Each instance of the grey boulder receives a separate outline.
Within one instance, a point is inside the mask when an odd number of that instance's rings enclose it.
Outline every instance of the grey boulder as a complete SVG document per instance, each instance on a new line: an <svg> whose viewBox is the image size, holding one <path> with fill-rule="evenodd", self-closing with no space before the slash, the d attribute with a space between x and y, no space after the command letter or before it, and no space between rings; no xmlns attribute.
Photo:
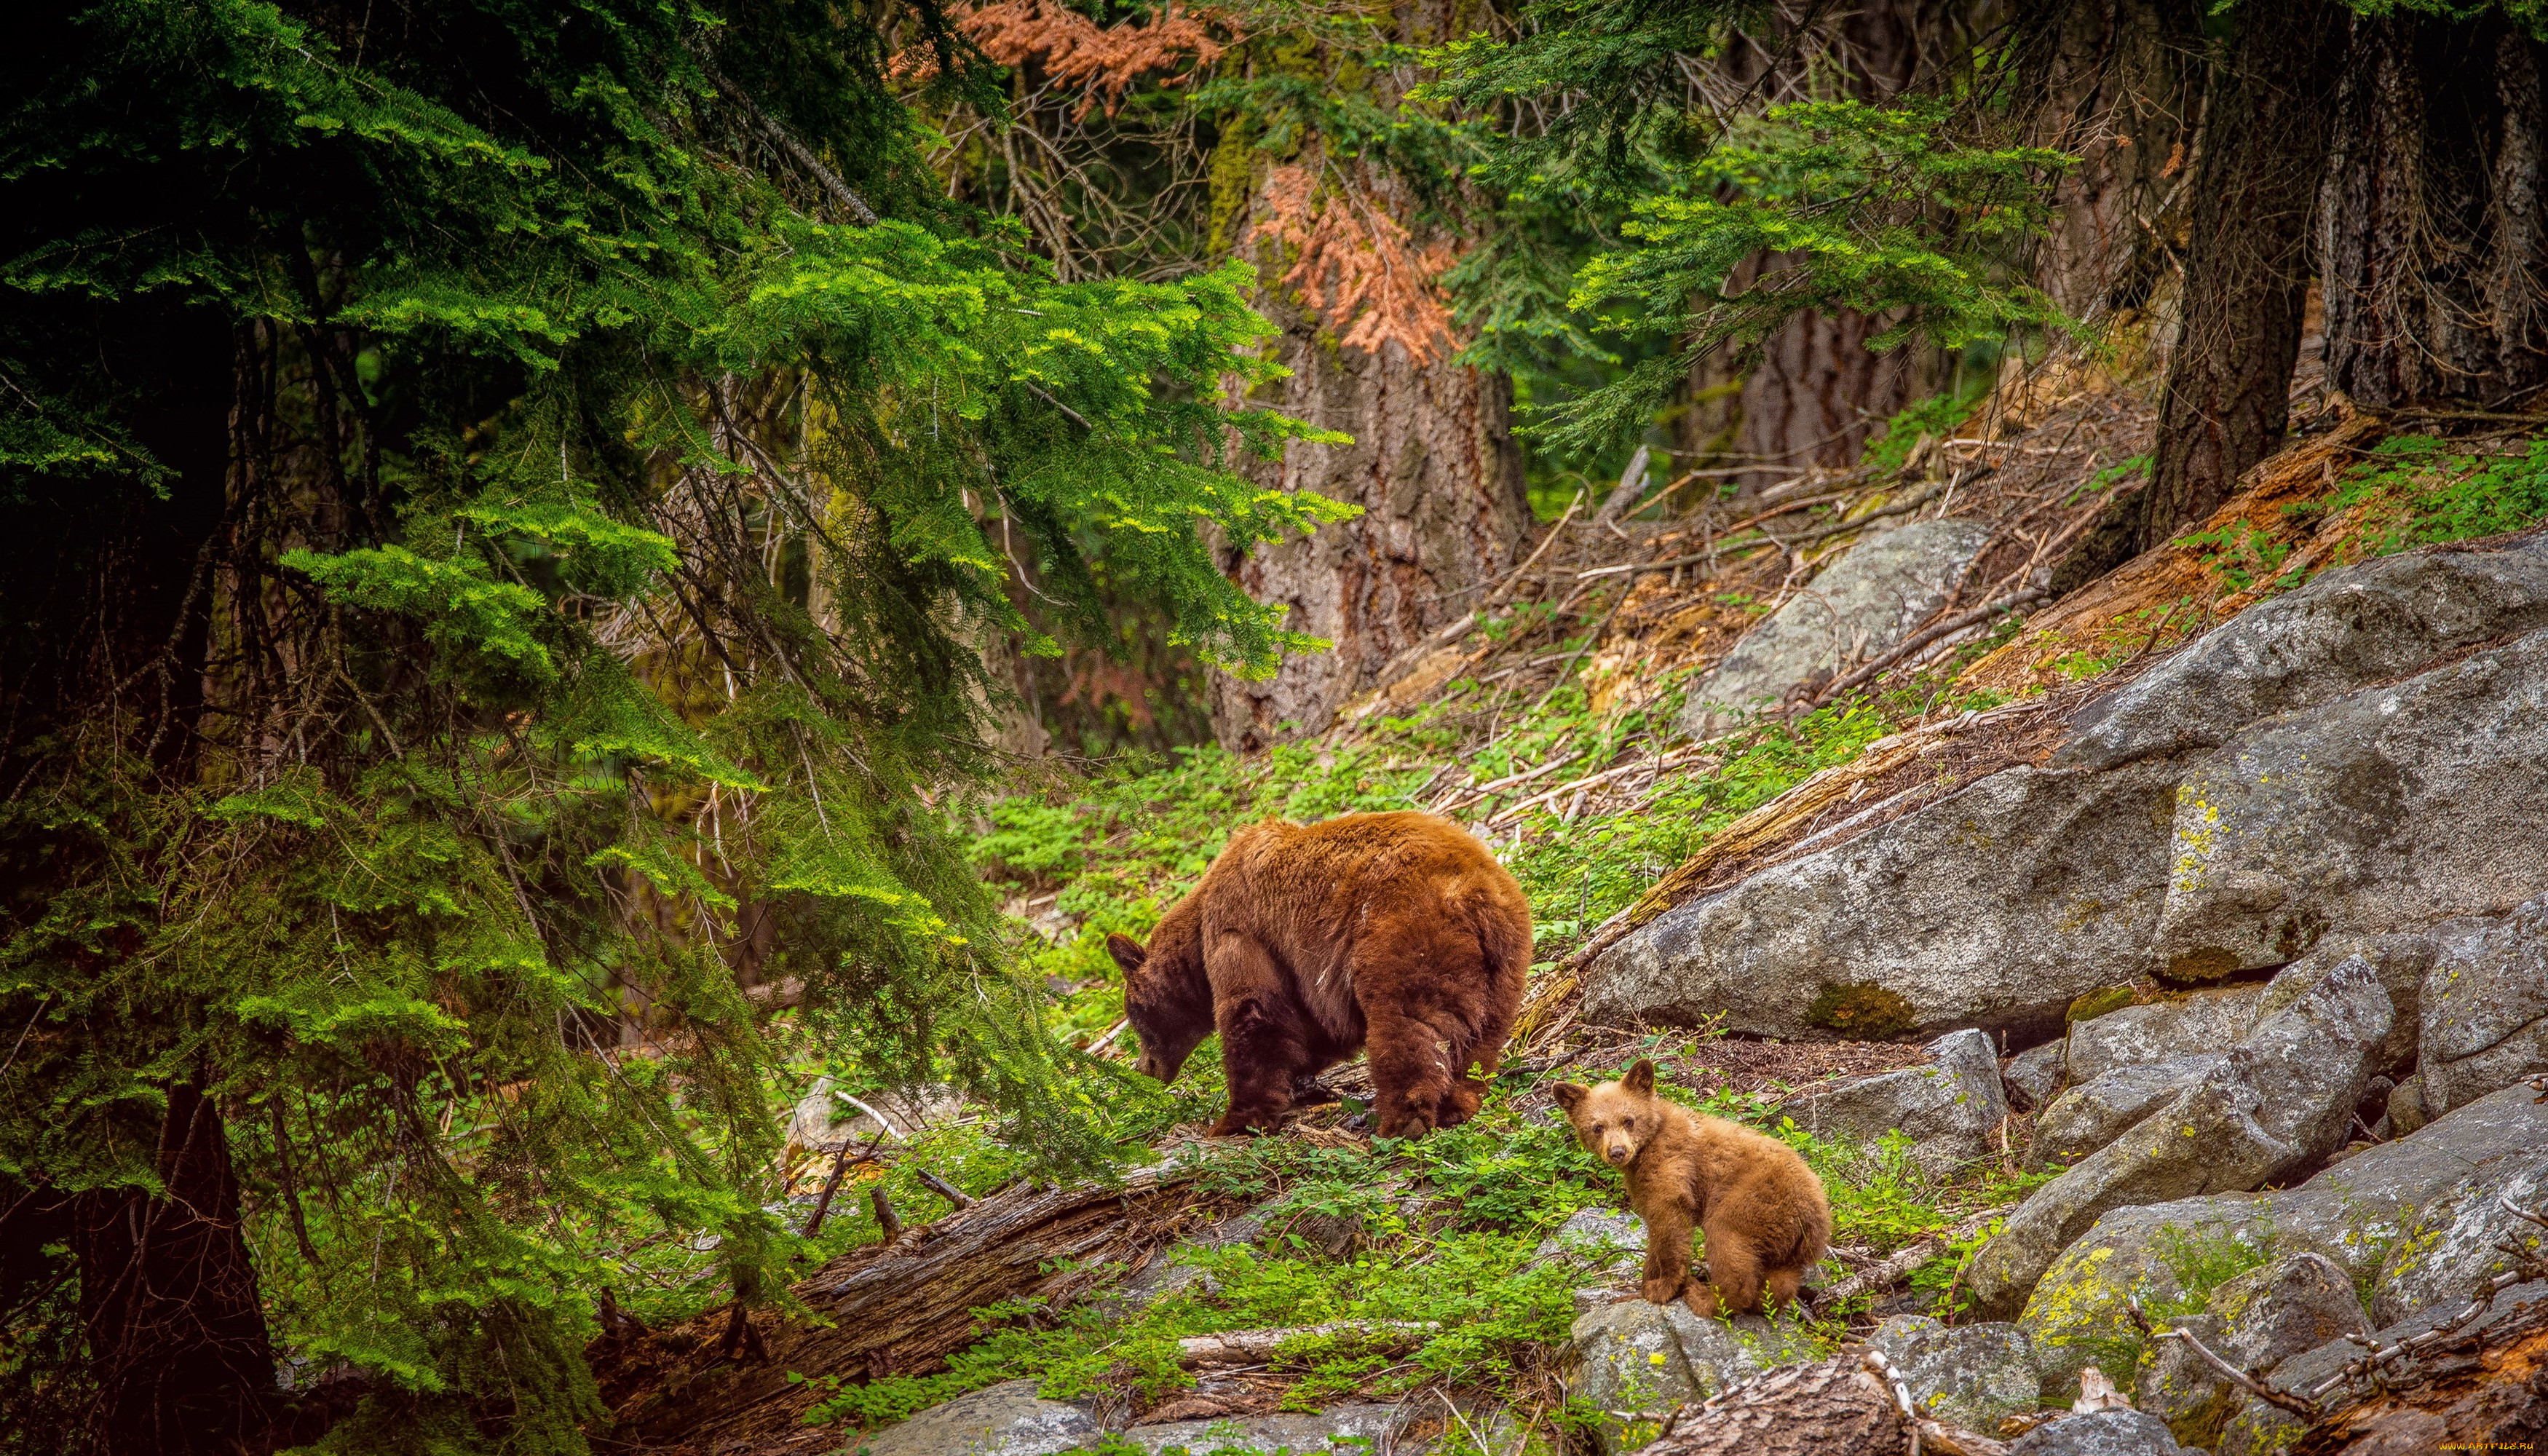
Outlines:
<svg viewBox="0 0 2548 1456"><path fill-rule="evenodd" d="M1952 518L1916 522L1860 541L1774 613L1751 628L1722 662L1691 687L1680 726L1695 738L1721 732L1747 710L1775 702L1819 672L1844 671L1892 647L1943 604L1992 531L1982 522Z"/></svg>
<svg viewBox="0 0 2548 1456"><path fill-rule="evenodd" d="M1978 1432L1995 1431L2002 1419L2038 1409L2043 1393L2032 1344L2023 1331L2010 1322L1949 1326L1926 1317L1905 1315L1886 1320L1867 1340L1895 1366L1915 1402L1951 1422Z"/></svg>
<svg viewBox="0 0 2548 1456"><path fill-rule="evenodd" d="M2219 1065L2226 1053L2217 1051L2156 1062L2119 1066L2064 1091L2044 1111L2033 1132L2028 1160L2036 1166L2069 1166L2107 1146L2184 1089Z"/></svg>
<svg viewBox="0 0 2548 1456"><path fill-rule="evenodd" d="M1043 1456L1094 1446L1106 1433L1098 1419L1077 1405L1039 1398L1036 1381L1023 1379L1001 1383L926 1410L850 1445L852 1456Z"/></svg>
<svg viewBox="0 0 2548 1456"><path fill-rule="evenodd" d="M2009 1456L2179 1456L2183 1451L2163 1422L2138 1410L2119 1409L2066 1415L2028 1431L2008 1445Z"/></svg>
<svg viewBox="0 0 2548 1456"><path fill-rule="evenodd" d="M1603 1451L1613 1452L1639 1445L1675 1406L1702 1402L1728 1386L1777 1366L1821 1357L1811 1336L1791 1324L1753 1315L1726 1320L1701 1320L1680 1301L1660 1307L1636 1298L1582 1314L1572 1325L1566 1360L1566 1387L1570 1399L1582 1402L1595 1413L1595 1436Z"/></svg>
<svg viewBox="0 0 2548 1456"><path fill-rule="evenodd" d="M2034 1113L2043 1111L2061 1089L2067 1048L2066 1040L2057 1039L2037 1046L2010 1058L2002 1070L2003 1087L2012 1107L2021 1112Z"/></svg>
<svg viewBox="0 0 2548 1456"><path fill-rule="evenodd" d="M2529 900L2505 918L2445 941L2432 962L2424 983L2419 1050L2420 1102L2426 1115L2435 1117L2548 1068L2548 894Z"/></svg>
<svg viewBox="0 0 2548 1456"><path fill-rule="evenodd" d="M2326 572L2296 592L2255 604L2164 659L2130 684L2084 709L2054 763L2101 770L2138 759L2217 747L2249 722L2342 697L2365 685L2409 673L2458 648L2548 625L2548 537L2534 536L2496 550L2440 550L2405 554Z"/></svg>
<svg viewBox="0 0 2548 1456"><path fill-rule="evenodd" d="M2268 1263L2274 1257L2307 1251L2322 1255L2351 1281L2372 1286L2374 1320L2389 1320L2395 1307L2438 1290L2455 1309L2481 1272L2501 1268L2474 1227L2453 1239L2439 1272L2425 1277L2425 1253L2411 1236L2482 1218L2480 1207L2506 1191L2539 1188L2548 1177L2548 1112L2525 1087L2493 1093L2407 1138L2368 1148L2293 1188L2271 1193L2218 1195L2116 1208L2063 1250L2034 1287L2018 1322L2033 1337L2048 1386L2067 1383L2100 1352L2130 1345L2137 1337L2126 1306L2136 1296L2149 1307L2179 1301L2205 1288L2206 1268Z"/></svg>
<svg viewBox="0 0 2548 1456"><path fill-rule="evenodd" d="M2253 727L2190 770L2177 790L2168 889L2152 942L2151 968L2180 983L2295 961L2326 931L2400 931L2459 916L2506 914L2548 882L2548 834L2540 833L2538 805L2548 799L2548 631L2535 633L2390 686L2371 688Z"/></svg>
<svg viewBox="0 0 2548 1456"><path fill-rule="evenodd" d="M1912 1157L1926 1171L1937 1177L1991 1152L1991 1138L2009 1115L1996 1052L1989 1035L1966 1029L1928 1043L1929 1063L1816 1088L1784 1104L1781 1111L1807 1131L1868 1144L1897 1130L1912 1139Z"/></svg>
<svg viewBox="0 0 2548 1456"><path fill-rule="evenodd" d="M2369 1335L2373 1329L2350 1275L2321 1254L2306 1250L2289 1254L2220 1285L2211 1295L2207 1309L2226 1322L2225 1345L2215 1347L2241 1368L2272 1370L2289 1358L2352 1334Z"/></svg>
<svg viewBox="0 0 2548 1456"><path fill-rule="evenodd" d="M1697 1025L1721 1013L1727 1031L1798 1040L1847 1027L1855 1037L1880 1037L1918 1030L2057 1028L2071 999L2112 980L2111 967L2141 963L2167 883L2165 821L2174 803L2175 770L2155 763L2103 774L2014 768L1836 846L1759 871L1722 893L1684 903L1616 943L1587 969L1584 1016L1614 1026L1646 1021Z"/></svg>
<svg viewBox="0 0 2548 1456"><path fill-rule="evenodd" d="M2160 1063L2193 1054L2225 1050L2245 1036L2255 1025L2265 986L2250 984L2199 991L2123 1008L2071 1025L2065 1068L2066 1079L2075 1087L2120 1068Z"/></svg>
<svg viewBox="0 0 2548 1456"><path fill-rule="evenodd" d="M1974 1259L1965 1284L1984 1315L2016 1315L2045 1270L2107 1213L2119 1208L2255 1188L2301 1171L2340 1147L2368 1077L2373 1050L2391 1029L2390 1002L2375 972L2357 960L2330 970L2295 1002L2261 1024L2203 1076L2118 1138L2032 1195Z"/></svg>

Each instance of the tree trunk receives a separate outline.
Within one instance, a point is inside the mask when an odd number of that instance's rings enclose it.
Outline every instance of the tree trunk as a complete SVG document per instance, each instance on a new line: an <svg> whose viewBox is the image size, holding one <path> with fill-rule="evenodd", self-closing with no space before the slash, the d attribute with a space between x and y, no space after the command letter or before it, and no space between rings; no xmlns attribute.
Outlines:
<svg viewBox="0 0 2548 1456"><path fill-rule="evenodd" d="M74 1199L70 1244L79 1269L81 1310L97 1393L85 1434L97 1451L216 1456L268 1450L276 1405L275 1360L259 1298L258 1281L241 1228L238 1193L224 1123L217 1109L190 1082L171 1085L156 1166L164 1196L129 1188L92 1190Z"/></svg>
<svg viewBox="0 0 2548 1456"><path fill-rule="evenodd" d="M1852 313L1806 311L1767 339L1758 358L1738 377L1734 362L1711 354L1694 363L1673 428L1677 468L1700 467L1717 458L1755 467L1736 479L1750 493L1813 467L1844 467L1858 460L1875 426L1940 386L1941 373L1935 351L1914 343L1878 356L1865 346L1890 322ZM1859 100L1881 103L1901 94L1964 34L1957 8L1931 0L1880 0L1847 9L1805 44L1828 58L1827 72ZM1784 83L1803 74L1793 63L1764 84L1763 75L1786 47L1775 41L1731 43L1716 64L1747 88L1759 82L1772 97L1800 89ZM1754 259L1739 268L1729 286L1742 289L1772 260ZM1780 24L1790 27L1804 17L1790 13Z"/></svg>
<svg viewBox="0 0 2548 1456"><path fill-rule="evenodd" d="M2499 18L2464 24L2402 14L2361 21L2336 112L2333 147L2320 200L2328 384L2360 405L2381 410L2445 399L2495 403L2548 382L2548 228L2543 228L2541 48Z"/></svg>
<svg viewBox="0 0 2548 1456"><path fill-rule="evenodd" d="M2036 259L2035 280L2065 313L2092 321L2144 305L2172 265L2170 253L2182 227L2205 77L2200 61L2204 10L2198 0L2071 0L2053 10L2020 43L2032 53L2019 68L2041 82L2024 104L2034 117L2032 141L2078 155L2081 162L2062 177L2054 192L2052 223Z"/></svg>
<svg viewBox="0 0 2548 1456"><path fill-rule="evenodd" d="M2276 446L2287 422L2289 382L2298 357L2310 265L2309 223L2328 148L2332 97L2343 70L2349 12L2334 0L2289 0L2237 7L2225 67L2216 80L2196 176L2181 333L2174 348L2161 400L2152 482L2142 495L2134 541L2143 551L2166 541L2181 526L2214 510L2245 470Z"/></svg>
<svg viewBox="0 0 2548 1456"><path fill-rule="evenodd" d="M1268 407L1352 435L1351 444L1295 444L1281 463L1258 471L1265 484L1315 493L1363 507L1363 514L1228 565L1250 595L1291 607L1286 627L1332 642L1329 651L1293 655L1269 681L1247 682L1215 672L1210 686L1215 733L1225 747L1243 752L1327 728L1345 702L1374 684L1390 661L1478 604L1481 592L1526 551L1532 520L1510 425L1509 381L1455 363L1442 348L1421 362L1396 339L1368 349L1336 339L1346 320L1322 318L1295 300L1276 263L1268 262L1268 295L1258 305L1281 325L1280 360L1295 372L1259 398ZM1375 178L1361 200L1332 197L1325 205L1410 217L1413 207L1384 178ZM1416 253L1409 246L1391 264L1408 267Z"/></svg>

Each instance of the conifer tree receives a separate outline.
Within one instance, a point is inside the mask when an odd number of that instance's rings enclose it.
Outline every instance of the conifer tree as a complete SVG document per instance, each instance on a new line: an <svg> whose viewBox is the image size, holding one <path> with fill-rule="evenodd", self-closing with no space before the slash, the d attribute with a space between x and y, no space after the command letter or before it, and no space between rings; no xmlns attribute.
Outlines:
<svg viewBox="0 0 2548 1456"><path fill-rule="evenodd" d="M1092 1149L1025 991L1003 976L987 908L940 809L987 772L978 633L1023 628L1005 587L1031 551L1057 630L1102 623L1091 565L1156 604L1198 654L1258 673L1298 641L1220 574L1199 529L1239 550L1340 513L1234 473L1305 429L1227 401L1270 373L1238 274L1071 279L932 185L886 66L896 44L936 56L939 91L997 98L937 0L852 9L782 0L713 4L101 0L27 17L12 37L0 186L0 510L16 546L0 569L0 1020L1 1449L265 1450L324 1428L323 1401L277 1383L278 1347L368 1392L330 1439L345 1449L577 1451L601 1412L580 1352L620 1249L648 1238L713 1239L737 1315L776 1298L789 1231L773 1213L773 1053L751 983L801 985L802 1015L843 1060L908 1076L937 1064L998 1095L1022 1144L1063 1161Z"/></svg>

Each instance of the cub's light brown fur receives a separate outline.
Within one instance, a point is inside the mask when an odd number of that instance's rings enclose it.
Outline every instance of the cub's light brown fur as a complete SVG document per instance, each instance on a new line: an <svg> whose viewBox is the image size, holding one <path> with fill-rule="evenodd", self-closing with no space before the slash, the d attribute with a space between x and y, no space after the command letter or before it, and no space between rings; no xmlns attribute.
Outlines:
<svg viewBox="0 0 2548 1456"><path fill-rule="evenodd" d="M1640 1059L1622 1079L1590 1087L1563 1082L1552 1089L1585 1148L1624 1173L1630 1205L1646 1225L1648 1236L1642 1288L1644 1299L1661 1306L1680 1296L1701 1317L1759 1311L1765 1292L1781 1305L1794 1301L1803 1275L1827 1250L1831 1226L1827 1199L1818 1178L1792 1148L1735 1124L1695 1113L1655 1095L1653 1063ZM1690 1278L1692 1227L1705 1233L1707 1283Z"/></svg>
<svg viewBox="0 0 2548 1456"><path fill-rule="evenodd" d="M1532 934L1527 897L1482 844L1455 823L1419 812L1347 815L1308 827L1272 820L1238 830L1194 891L1163 915L1146 946L1119 933L1107 945L1126 975L1126 1013L1140 1042L1140 1071L1171 1081L1204 1037L1219 1030L1230 1103L1212 1135L1276 1129L1320 1071L1369 1045L1379 1134L1412 1137L1474 1116L1487 1083L1466 1073L1473 1061L1494 1073L1519 1004L1531 957Z"/></svg>

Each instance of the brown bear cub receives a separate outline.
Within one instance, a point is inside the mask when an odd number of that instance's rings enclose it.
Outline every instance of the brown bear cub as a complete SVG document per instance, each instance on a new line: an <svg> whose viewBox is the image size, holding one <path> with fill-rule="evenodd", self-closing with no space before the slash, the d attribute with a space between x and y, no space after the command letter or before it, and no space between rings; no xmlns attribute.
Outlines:
<svg viewBox="0 0 2548 1456"><path fill-rule="evenodd" d="M1379 1134L1409 1138L1473 1117L1487 1085L1466 1073L1473 1060L1493 1074L1519 1005L1533 945L1528 903L1519 886L1476 839L1452 822L1419 812L1344 816L1308 827L1272 820L1238 830L1195 890L1163 915L1146 946L1121 934L1108 937L1108 950L1126 972L1126 1013L1140 1044L1140 1071L1170 1082L1205 1036L1219 1030L1230 1101L1212 1136L1279 1128L1286 1114L1320 1091L1315 1075L1369 1045Z"/></svg>
<svg viewBox="0 0 2548 1456"><path fill-rule="evenodd" d="M1552 1089L1585 1148L1624 1172L1630 1205L1647 1226L1648 1245L1643 1268L1642 1297L1661 1306L1680 1296L1702 1318L1760 1311L1765 1292L1779 1305L1794 1302L1804 1273L1825 1254L1832 1225L1822 1183L1798 1154L1782 1143L1730 1122L1693 1113L1655 1094L1653 1063L1639 1059L1622 1079L1591 1087L1563 1082ZM1692 1226L1705 1233L1707 1283L1690 1278Z"/></svg>

